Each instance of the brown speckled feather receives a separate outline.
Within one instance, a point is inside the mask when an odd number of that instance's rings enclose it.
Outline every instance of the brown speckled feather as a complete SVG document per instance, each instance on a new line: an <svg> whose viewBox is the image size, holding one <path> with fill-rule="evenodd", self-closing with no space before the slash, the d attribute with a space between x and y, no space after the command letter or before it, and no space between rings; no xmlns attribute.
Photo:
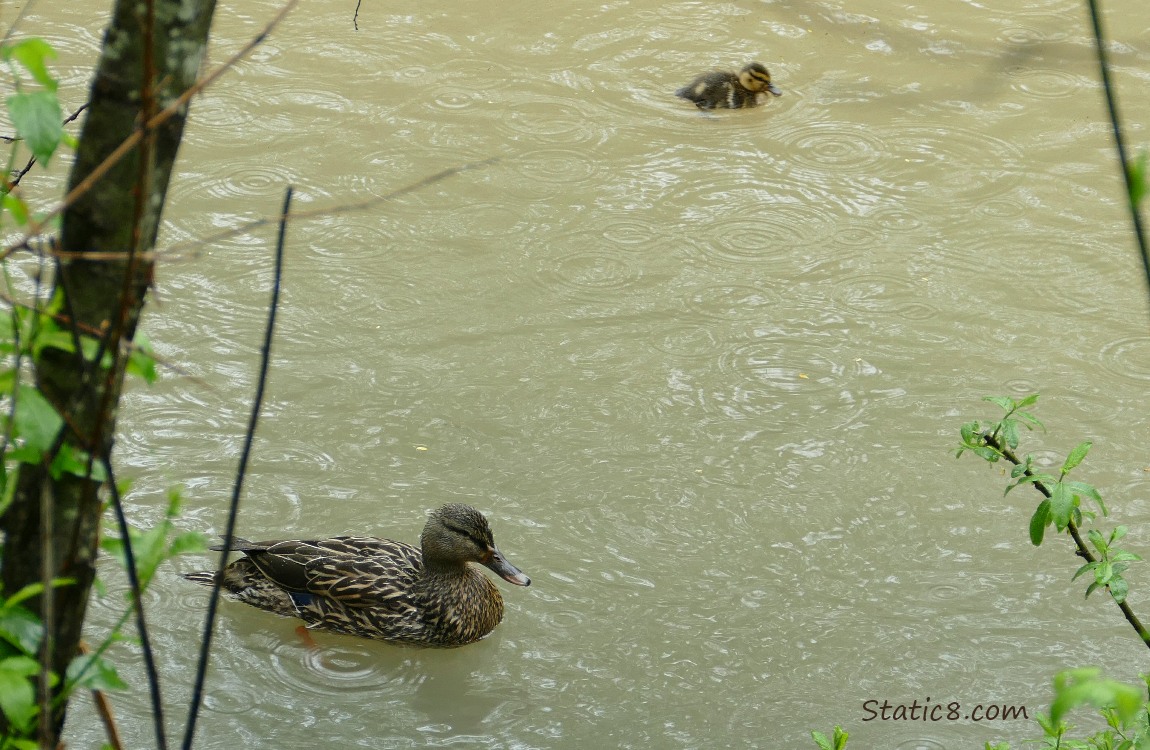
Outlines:
<svg viewBox="0 0 1150 750"><path fill-rule="evenodd" d="M503 600L496 585L468 561L481 562L514 584L528 586L531 580L505 561L493 543L485 518L467 505L447 505L435 512L424 531L421 550L403 542L365 537L340 536L326 539L253 542L236 538L230 548L246 556L228 565L221 574L224 588L239 600L277 614L302 618L308 627L400 643L447 647L470 643L489 633L503 618ZM195 582L210 585L217 574L202 572L186 576Z"/></svg>

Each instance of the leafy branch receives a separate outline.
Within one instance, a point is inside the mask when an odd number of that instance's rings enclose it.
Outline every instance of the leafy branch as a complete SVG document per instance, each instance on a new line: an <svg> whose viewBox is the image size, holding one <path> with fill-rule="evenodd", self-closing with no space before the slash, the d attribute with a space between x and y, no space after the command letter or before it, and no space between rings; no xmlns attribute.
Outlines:
<svg viewBox="0 0 1150 750"><path fill-rule="evenodd" d="M1074 541L1077 555L1087 561L1074 573L1073 580L1087 573L1093 573L1093 580L1086 590L1086 596L1101 588L1107 590L1127 620L1149 648L1150 635L1127 603L1128 583L1124 576L1129 563L1141 560L1140 556L1114 546L1126 534L1127 527L1119 525L1107 535L1095 529L1088 530L1084 539L1082 533L1083 519L1093 520L1097 515L1091 510L1083 510L1083 500L1091 500L1103 517L1109 514L1100 494L1094 485L1067 478L1085 459L1092 445L1089 441L1080 443L1068 455L1056 475L1035 468L1033 456L1029 453L1020 459L1016 453L1020 440L1020 427L1044 429L1042 422L1027 409L1038 401L1038 395L1034 394L1018 400L1008 397L988 397L984 399L1001 407L1005 413L1002 419L988 425L973 420L960 428L961 442L955 457L969 451L991 463L1003 459L1014 465L1010 474L1014 481L1006 487L1005 494L1022 485L1032 485L1043 497L1030 520L1029 533L1032 544L1040 546L1051 524L1060 533L1066 532Z"/></svg>

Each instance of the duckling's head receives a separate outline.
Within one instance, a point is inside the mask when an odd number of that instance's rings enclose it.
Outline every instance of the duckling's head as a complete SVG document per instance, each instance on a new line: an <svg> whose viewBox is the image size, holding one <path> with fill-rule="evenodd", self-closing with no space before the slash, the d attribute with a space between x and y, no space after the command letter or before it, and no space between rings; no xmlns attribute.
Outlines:
<svg viewBox="0 0 1150 750"><path fill-rule="evenodd" d="M766 67L757 62L752 62L743 68L738 75L740 83L749 90L756 92L766 91L775 96L780 96L782 91L772 84L770 74Z"/></svg>
<svg viewBox="0 0 1150 750"><path fill-rule="evenodd" d="M487 567L509 582L521 586L530 586L530 578L509 563L495 545L492 533L485 517L476 508L463 504L454 503L444 505L432 513L421 535L421 544L425 569L441 572L460 569L468 562L477 562Z"/></svg>

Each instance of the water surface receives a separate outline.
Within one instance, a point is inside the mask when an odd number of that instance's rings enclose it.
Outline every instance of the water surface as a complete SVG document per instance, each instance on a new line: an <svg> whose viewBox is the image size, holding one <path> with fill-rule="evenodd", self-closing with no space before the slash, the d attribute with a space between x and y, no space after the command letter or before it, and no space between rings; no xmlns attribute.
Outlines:
<svg viewBox="0 0 1150 750"><path fill-rule="evenodd" d="M1078 564L1063 539L1033 550L1025 526L1037 498L1020 491L1003 498L1000 472L950 456L961 421L995 413L981 395L1041 393L1049 434L1030 436L1052 462L1083 438L1095 440L1088 471L1143 548L1145 391L1150 372L1147 303L1127 225L1082 7L1068 0L1031 0L1018 6L758 2L450 5L364 3L354 31L351 3L305 2L254 54L195 102L160 242L167 252L145 329L171 368L155 387L133 386L125 398L118 455L140 524L159 519L169 486L186 495L185 528L221 532L250 399L270 280L272 228L199 247L189 242L276 212L289 182L303 211L383 196L445 168L499 156L501 160L364 211L316 217L292 225L274 366L239 525L246 536L360 532L416 540L427 510L445 501L468 501L488 513L502 550L534 580L530 590L504 588L508 617L490 640L455 652L418 651L327 635L311 653L285 621L237 604L223 606L199 746L486 747L811 747L808 731L844 724L859 748L969 748L1036 735L1032 722L863 722L865 700L1046 706L1054 671L1094 663L1132 681L1147 658L1112 606L1067 581ZM159 577L149 601L173 729L181 725L206 597L177 574L212 563L210 557L181 561ZM20 27L58 46L66 101L82 103L104 3L35 4ZM1135 144L1147 141L1150 22L1136 1L1108 2L1116 77ZM760 110L704 115L669 93L700 71L764 61L785 94ZM274 4L219 8L210 57L220 63L262 27ZM149 742L146 700L140 690L115 701L129 745ZM87 708L75 709L69 724L73 744L100 742ZM93 639L116 619L116 594L93 607ZM138 654L125 643L115 656L132 677Z"/></svg>

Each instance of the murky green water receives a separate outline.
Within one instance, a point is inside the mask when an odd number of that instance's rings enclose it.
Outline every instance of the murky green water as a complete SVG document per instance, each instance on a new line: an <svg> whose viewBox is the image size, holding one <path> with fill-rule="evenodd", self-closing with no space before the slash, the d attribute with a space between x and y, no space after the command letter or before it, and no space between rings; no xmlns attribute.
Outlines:
<svg viewBox="0 0 1150 750"><path fill-rule="evenodd" d="M1050 434L1034 438L1051 461L1087 436L1095 441L1090 473L1146 551L1146 386L1150 379L1150 316L1125 217L1083 10L1070 0L1031 0L1019 6L816 3L397 3L363 3L355 32L352 3L306 3L251 57L196 102L163 232L167 255L146 329L174 371L126 396L119 456L140 522L159 517L167 487L183 488L187 529L220 532L253 386L271 266L272 229L190 250L185 243L276 212L289 182L303 211L379 197L445 168L498 156L502 160L368 210L304 220L292 226L275 363L239 527L248 536L357 532L416 540L427 510L445 501L469 501L488 513L502 550L535 581L529 590L505 588L508 616L491 640L454 652L422 652L330 636L311 654L284 621L237 604L223 606L200 747L300 747L811 747L807 731L847 725L858 748L970 748L1034 735L1030 721L865 722L864 701L1026 705L1031 715L1047 705L1050 676L1061 667L1099 663L1124 680L1146 670L1146 652L1100 597L1083 603L1068 542L1031 549L1025 528L1036 497L1002 493L1001 475L949 452L962 420L994 414L981 395L1042 392ZM206 556L161 575L149 600L174 730L181 725L206 596L177 575L211 562ZM1134 144L1145 145L1150 108L1150 19L1137 1L1108 3L1114 63ZM60 47L68 103L82 103L104 3L35 4L20 27ZM704 116L670 94L698 71L762 60L785 93L764 109ZM219 9L212 58L220 62L258 31L276 6L263 2ZM115 702L131 746L150 741L145 699L140 691ZM70 725L74 747L99 744L87 708L76 707ZM94 607L93 638L116 617L117 596ZM132 676L136 651L125 644L116 656Z"/></svg>

